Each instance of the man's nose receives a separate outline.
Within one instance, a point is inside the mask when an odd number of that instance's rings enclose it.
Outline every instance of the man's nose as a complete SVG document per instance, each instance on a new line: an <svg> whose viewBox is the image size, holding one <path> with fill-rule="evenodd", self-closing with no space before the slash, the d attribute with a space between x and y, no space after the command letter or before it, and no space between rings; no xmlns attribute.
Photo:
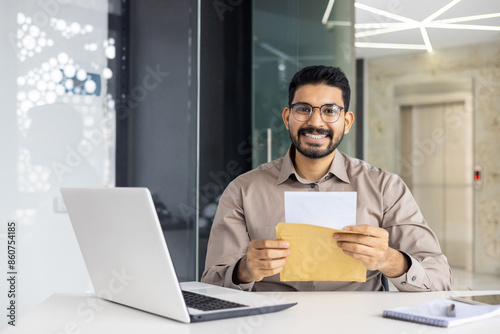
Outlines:
<svg viewBox="0 0 500 334"><path fill-rule="evenodd" d="M321 113L320 108L316 107L314 107L312 113L312 114L308 120L307 123L314 126L315 125L319 127L320 125L324 125L324 122L322 118L321 117Z"/></svg>

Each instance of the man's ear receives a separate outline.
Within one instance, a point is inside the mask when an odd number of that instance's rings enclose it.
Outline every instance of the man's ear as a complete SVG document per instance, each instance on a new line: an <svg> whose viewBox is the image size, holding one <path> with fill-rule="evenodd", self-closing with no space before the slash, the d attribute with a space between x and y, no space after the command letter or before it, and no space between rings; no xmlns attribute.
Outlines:
<svg viewBox="0 0 500 334"><path fill-rule="evenodd" d="M350 111L346 111L345 113L344 122L344 134L350 133L349 132L349 131L353 123L355 118L354 113Z"/></svg>
<svg viewBox="0 0 500 334"><path fill-rule="evenodd" d="M289 130L289 125L290 109L287 107L283 109L282 115L283 121L287 130Z"/></svg>

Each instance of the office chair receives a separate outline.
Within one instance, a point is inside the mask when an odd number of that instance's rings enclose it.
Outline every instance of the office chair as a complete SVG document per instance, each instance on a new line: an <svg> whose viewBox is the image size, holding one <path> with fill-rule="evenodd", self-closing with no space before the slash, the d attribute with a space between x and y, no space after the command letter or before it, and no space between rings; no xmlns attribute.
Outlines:
<svg viewBox="0 0 500 334"><path fill-rule="evenodd" d="M384 291L389 291L389 285L388 280L386 276L382 274L381 277L381 282L384 288Z"/></svg>

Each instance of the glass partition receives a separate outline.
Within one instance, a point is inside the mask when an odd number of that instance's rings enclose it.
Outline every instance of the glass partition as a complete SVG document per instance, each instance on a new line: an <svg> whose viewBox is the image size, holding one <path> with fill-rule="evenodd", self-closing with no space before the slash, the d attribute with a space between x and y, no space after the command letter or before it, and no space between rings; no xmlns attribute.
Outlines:
<svg viewBox="0 0 500 334"><path fill-rule="evenodd" d="M15 272L18 291L16 295L18 317L54 293L91 290L92 286L59 191L59 187L76 186L101 187L114 185L115 158L114 137L115 117L113 97L107 91L107 82L114 76L107 62L116 57L115 40L108 35L108 1L50 1L20 0L0 2L0 66L2 75L0 96L2 101L0 129L2 160L0 178L0 245L6 245L8 222L16 225L16 250L15 265L10 271ZM3 288L6 281L2 280L1 291L8 291Z"/></svg>
<svg viewBox="0 0 500 334"><path fill-rule="evenodd" d="M340 67L346 73L353 91L354 85L354 62L353 29L354 1L312 0L279 0L273 1L253 0L253 86L252 90L253 104L252 120L253 134L253 167L285 155L290 143L288 132L282 123L281 112L288 102L288 84L294 74L300 69L306 66L320 64ZM338 149L354 156L354 135L345 136ZM351 97L351 107L355 98Z"/></svg>

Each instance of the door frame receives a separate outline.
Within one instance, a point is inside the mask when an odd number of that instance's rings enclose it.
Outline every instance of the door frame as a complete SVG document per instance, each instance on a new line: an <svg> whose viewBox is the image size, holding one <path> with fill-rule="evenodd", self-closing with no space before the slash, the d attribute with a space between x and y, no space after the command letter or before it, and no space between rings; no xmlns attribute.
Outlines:
<svg viewBox="0 0 500 334"><path fill-rule="evenodd" d="M406 94L395 97L394 102L394 115L397 115L397 124L401 125L401 108L404 106L417 106L435 104L442 104L458 102L464 103L464 107L471 115L471 120L472 158L472 171L475 165L475 136L473 96L472 92L462 91L432 94L427 93L421 94L416 93ZM474 246L476 221L476 207L475 192L473 189L472 196L471 224L467 226L468 230L466 234L468 235L466 247L467 247L465 263L465 270L471 273L474 269L475 250ZM402 140L400 131L395 135L397 136L396 151L398 155L397 169L399 174L401 173L401 158L400 153Z"/></svg>

